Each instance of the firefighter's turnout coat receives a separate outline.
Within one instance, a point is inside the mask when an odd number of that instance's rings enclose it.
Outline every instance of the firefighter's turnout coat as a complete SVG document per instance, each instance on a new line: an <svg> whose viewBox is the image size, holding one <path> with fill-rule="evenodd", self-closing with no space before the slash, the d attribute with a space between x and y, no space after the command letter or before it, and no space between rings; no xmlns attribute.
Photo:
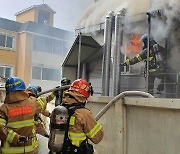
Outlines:
<svg viewBox="0 0 180 154"><path fill-rule="evenodd" d="M34 115L43 112L46 107L46 103L49 98L43 98L39 97L37 100L35 97L29 97L29 95L24 91L16 91L10 93L6 96L4 104L0 107L0 134L1 146L0 153L4 154L23 153L32 154L36 153L38 145L36 135L36 133L34 121ZM20 135L28 137L29 139L27 142L23 143L19 143L18 140Z"/></svg>
<svg viewBox="0 0 180 154"><path fill-rule="evenodd" d="M150 44L149 59L149 73L151 73L164 70L165 63L166 57L165 49L154 41L153 40ZM125 62L126 65L133 65L137 63L146 59L147 57L147 48L143 48L143 50L141 52L131 59L127 59ZM147 63L146 64L147 66ZM146 71L145 72L146 74Z"/></svg>
<svg viewBox="0 0 180 154"><path fill-rule="evenodd" d="M45 128L45 124L42 119L40 114L36 114L34 118L35 118L36 133L37 133L44 136L48 136L48 133ZM42 97L37 98L40 99L48 103L49 102L53 100L55 96L53 92L51 92L50 95L49 94L48 96L44 98ZM45 117L50 117L50 115L51 115L49 111L45 109L42 113L42 115L47 116ZM36 96L31 90L27 89L26 91L29 95L29 97L36 97Z"/></svg>
<svg viewBox="0 0 180 154"><path fill-rule="evenodd" d="M81 144L84 140L89 139L94 143L96 144L100 142L102 140L103 136L103 132L102 125L96 121L91 111L85 108L78 108L80 109L76 109L74 113L70 118L68 134L68 137L72 144L78 147L80 147ZM64 100L66 104L71 104L71 106L74 102L76 104L79 103L83 103L86 101L85 97L81 94L77 92L71 91L66 91L65 94L65 98Z"/></svg>

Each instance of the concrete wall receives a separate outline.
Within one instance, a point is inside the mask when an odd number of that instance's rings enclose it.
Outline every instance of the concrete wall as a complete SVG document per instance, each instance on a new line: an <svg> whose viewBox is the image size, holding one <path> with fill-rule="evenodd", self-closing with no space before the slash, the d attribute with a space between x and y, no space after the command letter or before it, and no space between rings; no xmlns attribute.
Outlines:
<svg viewBox="0 0 180 154"><path fill-rule="evenodd" d="M30 83L31 72L32 60L32 53L31 55L32 47L32 35L31 35L27 33L23 33L19 34L19 45L17 59L17 67L16 72L17 70L16 76L17 76L23 79L26 84Z"/></svg>
<svg viewBox="0 0 180 154"><path fill-rule="evenodd" d="M103 126L104 132L105 134L103 140L99 144L95 146L96 151L100 154L111 154L109 153L118 154L175 154L179 153L180 149L179 143L180 141L180 100L178 99L149 98L131 97L126 97L122 100L120 100L114 105L101 117L99 121ZM112 98L108 97L91 97L88 101L87 107L96 115Z"/></svg>

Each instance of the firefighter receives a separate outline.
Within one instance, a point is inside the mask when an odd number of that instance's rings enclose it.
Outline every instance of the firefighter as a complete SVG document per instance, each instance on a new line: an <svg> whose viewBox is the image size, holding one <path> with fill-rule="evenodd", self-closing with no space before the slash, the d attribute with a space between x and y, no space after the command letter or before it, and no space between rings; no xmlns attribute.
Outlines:
<svg viewBox="0 0 180 154"><path fill-rule="evenodd" d="M59 91L56 91L56 95L55 106L57 106L61 104L62 104L64 97L64 91L68 89L63 89ZM62 78L61 82L61 86L71 85L69 84L71 84L71 80L66 78ZM59 87L58 85L57 89Z"/></svg>
<svg viewBox="0 0 180 154"><path fill-rule="evenodd" d="M34 117L36 128L36 133L37 133L43 136L48 137L49 137L48 133L45 128L46 128L45 124L42 119L40 114L36 114ZM42 90L40 86L34 86L30 84L29 84L26 90L26 91L29 95L30 96L37 98L37 93L42 91ZM42 113L42 115L47 116L45 117L50 117L51 115L51 114L46 108ZM53 93L49 93L51 94L47 97L46 98L48 102L47 103L54 99L54 97L55 97Z"/></svg>
<svg viewBox="0 0 180 154"><path fill-rule="evenodd" d="M24 82L18 77L11 77L9 78L8 78L5 85L6 91L6 97L4 103L0 108L0 136L1 144L0 153L5 154L5 153L14 154L12 153L20 154L24 153L33 154L37 152L38 142L37 144L36 132L34 122L34 115L43 112L46 107L46 100L40 98L36 99L35 97L29 97L28 93L25 92L26 87Z"/></svg>
<svg viewBox="0 0 180 154"><path fill-rule="evenodd" d="M97 144L102 140L103 136L103 132L102 125L97 122L94 117L90 110L88 110L85 106L87 98L90 96L90 86L88 82L86 80L82 79L78 79L73 82L68 90L64 92L65 97L64 99L64 103L63 105L67 108L68 108L69 117L68 124L68 128L65 133L65 137L63 146L61 154L92 154L94 150L92 145L88 143L88 139L90 139L93 143Z"/></svg>
<svg viewBox="0 0 180 154"><path fill-rule="evenodd" d="M71 84L71 80L66 78L63 78L61 81L61 86L70 85Z"/></svg>
<svg viewBox="0 0 180 154"><path fill-rule="evenodd" d="M166 59L165 49L157 43L151 35L146 34L142 35L141 40L144 44L144 45L141 52L131 59L127 59L124 63L121 63L121 66L124 66L133 65L144 60L145 60L145 67L144 74L146 79L147 69L147 54L148 36L149 38L149 44L150 48L149 55L149 79L148 92L153 95L154 84L155 78L157 78L161 80L160 83L157 88L157 93L161 94L161 93L164 89L164 75L163 75L165 68L165 57Z"/></svg>

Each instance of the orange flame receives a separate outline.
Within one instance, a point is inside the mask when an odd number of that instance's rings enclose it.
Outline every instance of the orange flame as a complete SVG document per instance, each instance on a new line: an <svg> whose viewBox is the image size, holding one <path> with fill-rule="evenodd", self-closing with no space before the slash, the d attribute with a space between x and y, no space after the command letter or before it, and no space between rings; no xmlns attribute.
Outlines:
<svg viewBox="0 0 180 154"><path fill-rule="evenodd" d="M130 40L128 45L127 46L127 52L130 54L136 54L140 52L142 48L142 43L140 39L141 38L141 34L130 34Z"/></svg>

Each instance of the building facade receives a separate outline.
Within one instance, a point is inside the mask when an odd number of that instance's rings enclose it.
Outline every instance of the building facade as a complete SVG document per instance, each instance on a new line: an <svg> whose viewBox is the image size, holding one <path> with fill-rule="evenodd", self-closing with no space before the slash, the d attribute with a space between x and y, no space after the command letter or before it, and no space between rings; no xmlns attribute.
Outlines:
<svg viewBox="0 0 180 154"><path fill-rule="evenodd" d="M117 20L115 20L117 13L111 18L116 22L111 21L115 26L119 24L116 28L112 27L108 29L108 33L106 34L107 22L88 27L82 28L77 29L77 34L79 34L77 38L78 41L75 42L66 58L63 63L63 73L66 77L71 71L71 77L76 78L78 74L80 74L80 77L84 78L91 82L94 89L94 94L103 95L104 86L106 83L103 78L104 74L104 69L107 64L105 61L105 53L107 48L110 49L109 54L109 67L105 74L109 76L106 80L109 83L107 96L115 96L113 92L114 88L114 82L113 73L121 72L117 77L119 81L116 85L119 89L119 93L124 91L129 90L147 91L147 76L145 79L144 75L145 63L141 62L124 68L120 68L120 63L123 63L127 58L131 58L142 51L142 45L140 39L143 34L148 33L150 27L150 33L159 44L164 47L167 55L167 59L164 59L165 64L164 81L164 91L160 94L157 93L157 87L161 81L157 78L155 79L154 86L154 93L156 97L171 97L176 98L180 97L179 66L177 66L179 57L178 51L179 47L179 32L178 34L180 24L178 19L174 18L170 29L167 29L168 24L165 20L169 21L173 19L167 19L168 15L162 13L166 10L151 10L151 22L149 22L148 17L146 11L150 9L150 5L148 9L147 7L142 13L130 15L126 14L121 17L120 23L116 23ZM117 52L117 45L119 46L118 50L120 57L116 68L114 71L114 63L116 59L116 55L113 53ZM81 56L74 61L73 62L70 60L72 55L76 54L77 55L80 51ZM96 49L92 47L92 42L98 42ZM87 41L86 37L91 38L91 41ZM78 66L80 66L80 73L78 73ZM109 16L107 16L107 21L110 21ZM103 41L107 39L109 41L108 43L105 41ZM120 35L116 35L118 30L119 34ZM115 39L120 36L119 40ZM88 55L91 51L92 55ZM110 36L106 38L107 34ZM171 11L170 9L165 11ZM100 48L97 46L101 46Z"/></svg>
<svg viewBox="0 0 180 154"><path fill-rule="evenodd" d="M17 76L23 79L27 85L30 84L42 86L43 90L53 88L58 85L60 85L61 75L61 64L71 45L74 40L74 33L64 30L53 27L53 20L55 11L46 4L40 5L35 5L19 12L15 14L16 16L16 21L0 18L0 76L4 77Z"/></svg>

